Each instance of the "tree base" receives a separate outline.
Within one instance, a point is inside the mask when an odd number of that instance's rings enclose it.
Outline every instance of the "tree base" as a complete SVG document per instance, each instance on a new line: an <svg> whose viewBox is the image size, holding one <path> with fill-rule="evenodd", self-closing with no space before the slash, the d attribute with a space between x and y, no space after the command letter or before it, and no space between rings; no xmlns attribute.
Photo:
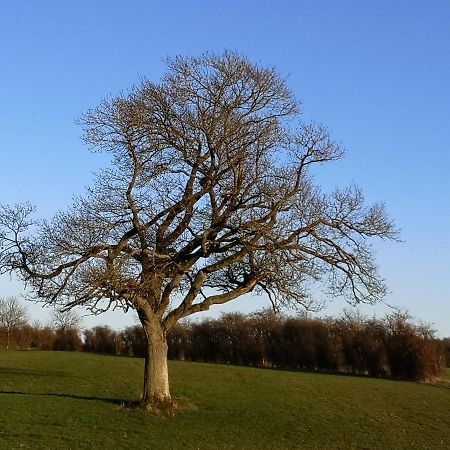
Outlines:
<svg viewBox="0 0 450 450"><path fill-rule="evenodd" d="M173 417L177 414L178 410L178 405L170 398L160 399L162 398L154 398L150 400L143 400L139 403L138 408L148 411L156 415L160 416L169 417Z"/></svg>

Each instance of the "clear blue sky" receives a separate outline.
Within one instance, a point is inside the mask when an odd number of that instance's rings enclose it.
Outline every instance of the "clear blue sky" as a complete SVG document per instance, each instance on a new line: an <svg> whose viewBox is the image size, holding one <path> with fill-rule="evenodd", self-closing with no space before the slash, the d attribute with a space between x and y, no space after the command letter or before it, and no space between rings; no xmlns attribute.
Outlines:
<svg viewBox="0 0 450 450"><path fill-rule="evenodd" d="M325 169L318 179L328 188L353 181L362 186L369 200L385 200L391 216L402 230L403 244L377 243L378 262L392 292L387 299L389 303L408 310L415 317L434 324L440 335L450 335L450 263L450 4L449 0L419 1L356 0L300 1L188 1L174 0L170 2L85 0L70 2L21 0L0 3L0 152L1 158L0 203L30 200L45 217L70 203L73 194L82 193L92 178L92 172L102 165L102 156L90 153L80 142L80 130L74 120L105 96L126 89L143 76L157 80L163 72L163 57L177 55L198 55L205 51L238 50L257 62L275 66L281 74L288 76L288 83L302 102L305 116L328 126L336 139L347 148L347 159ZM0 280L0 295L20 294L23 286L3 276ZM134 317L110 316L98 319L119 328L132 322ZM227 309L261 307L261 298L254 304L247 298L231 305ZM324 313L335 313L347 306L338 301ZM32 314L44 321L47 313L32 306ZM385 311L379 308L363 308L367 314ZM86 318L85 325L95 322Z"/></svg>

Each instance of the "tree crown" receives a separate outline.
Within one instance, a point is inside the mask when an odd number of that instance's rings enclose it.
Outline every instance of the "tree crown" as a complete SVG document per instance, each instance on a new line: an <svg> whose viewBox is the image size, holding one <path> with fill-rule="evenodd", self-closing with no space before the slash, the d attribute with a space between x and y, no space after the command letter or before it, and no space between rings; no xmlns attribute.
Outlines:
<svg viewBox="0 0 450 450"><path fill-rule="evenodd" d="M307 284L325 280L332 294L343 295L354 302L372 302L382 299L387 289L377 272L368 238L396 238L396 232L381 203L366 207L361 190L354 186L325 195L314 182L310 168L342 158L344 150L331 139L325 127L300 121L299 104L275 70L257 66L238 54L228 52L221 55L206 54L199 58L178 57L167 61L168 70L160 84L145 80L125 94L106 100L83 116L84 141L95 150L112 153L113 164L98 174L92 188L66 211L58 213L52 221L32 222L30 205L3 206L0 215L0 266L3 271L18 271L38 297L49 303L60 303L67 308L82 304L96 311L102 310L101 301L108 299L108 306L137 309L138 313L158 317L170 329L178 319L250 292L266 292L274 305L314 305Z"/></svg>

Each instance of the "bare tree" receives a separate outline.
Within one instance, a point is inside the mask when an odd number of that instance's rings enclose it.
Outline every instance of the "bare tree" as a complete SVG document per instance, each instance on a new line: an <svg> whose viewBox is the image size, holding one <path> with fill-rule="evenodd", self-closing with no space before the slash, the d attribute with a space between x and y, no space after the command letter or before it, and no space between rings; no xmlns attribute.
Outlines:
<svg viewBox="0 0 450 450"><path fill-rule="evenodd" d="M95 150L112 154L112 165L97 175L95 183L86 196L78 198L68 211L58 213L52 221L32 221L32 206L2 207L0 268L4 271L18 271L37 296L48 303L62 305L66 310L82 304L96 313L111 306L136 310L147 338L142 406L154 409L171 404L167 365L167 335L181 318L252 292L267 293L274 306L285 305L310 307L315 303L307 286L318 281L326 282L331 294L347 296L352 302L376 302L385 295L385 287L377 272L367 238L395 238L395 231L381 204L366 206L361 191L354 186L325 195L314 183L311 168L342 158L343 150L331 139L325 127L300 122L299 104L276 71L255 65L234 52L193 58L178 57L168 61L168 71L160 83L143 81L128 93L106 100L83 116L84 141Z"/></svg>
<svg viewBox="0 0 450 450"><path fill-rule="evenodd" d="M6 329L7 335L7 344L6 348L9 349L11 332L21 327L27 323L27 311L25 307L21 306L17 298L13 296L0 299L0 325Z"/></svg>
<svg viewBox="0 0 450 450"><path fill-rule="evenodd" d="M51 323L52 327L56 330L74 330L79 331L81 323L81 317L73 310L66 310L57 308L53 312L51 316Z"/></svg>

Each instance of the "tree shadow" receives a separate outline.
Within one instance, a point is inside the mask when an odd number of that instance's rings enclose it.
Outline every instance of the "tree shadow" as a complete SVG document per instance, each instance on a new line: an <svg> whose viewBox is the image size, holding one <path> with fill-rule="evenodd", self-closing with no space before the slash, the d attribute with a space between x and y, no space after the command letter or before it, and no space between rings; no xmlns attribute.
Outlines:
<svg viewBox="0 0 450 450"><path fill-rule="evenodd" d="M428 386L432 387L437 388L448 390L450 390L450 382L446 381L441 381L443 382L428 383Z"/></svg>
<svg viewBox="0 0 450 450"><path fill-rule="evenodd" d="M69 373L64 371L50 370L33 370L18 368L0 367L0 375L4 374L5 375L22 375L36 377L56 376L57 377L69 377L73 376Z"/></svg>
<svg viewBox="0 0 450 450"><path fill-rule="evenodd" d="M93 396L84 396L72 394L58 393L35 393L19 391L10 391L0 390L0 395L14 395L35 396L54 397L74 399L80 400L95 401L103 402L127 408L135 407L139 403L128 400L113 398L108 398Z"/></svg>

